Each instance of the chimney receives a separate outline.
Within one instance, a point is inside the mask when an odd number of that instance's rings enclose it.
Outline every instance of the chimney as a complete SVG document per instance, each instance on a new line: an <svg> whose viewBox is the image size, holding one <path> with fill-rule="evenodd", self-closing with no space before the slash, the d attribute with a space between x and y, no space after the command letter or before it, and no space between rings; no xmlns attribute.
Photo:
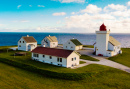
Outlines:
<svg viewBox="0 0 130 89"><path fill-rule="evenodd" d="M26 36L29 37L29 35Z"/></svg>

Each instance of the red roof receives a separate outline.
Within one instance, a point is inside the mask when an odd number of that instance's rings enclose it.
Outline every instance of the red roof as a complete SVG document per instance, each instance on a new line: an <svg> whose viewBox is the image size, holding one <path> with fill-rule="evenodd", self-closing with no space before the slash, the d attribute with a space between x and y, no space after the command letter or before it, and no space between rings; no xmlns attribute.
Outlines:
<svg viewBox="0 0 130 89"><path fill-rule="evenodd" d="M58 49L54 48L40 47L38 47L36 48L30 52L37 53L47 55L49 55L59 57L67 58L73 51L71 50Z"/></svg>
<svg viewBox="0 0 130 89"><path fill-rule="evenodd" d="M107 31L106 26L105 27L104 22L100 27L100 31Z"/></svg>

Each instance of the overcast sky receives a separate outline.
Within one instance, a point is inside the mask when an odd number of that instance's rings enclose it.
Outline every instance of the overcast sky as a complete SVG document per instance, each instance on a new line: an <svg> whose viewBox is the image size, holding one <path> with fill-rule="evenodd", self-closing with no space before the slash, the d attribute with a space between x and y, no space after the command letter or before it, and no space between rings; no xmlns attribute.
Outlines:
<svg viewBox="0 0 130 89"><path fill-rule="evenodd" d="M112 33L130 33L130 1L128 0L0 0L0 32L58 32L77 33L95 33L96 30L99 30L100 25L103 23L106 25L108 30L110 29Z"/></svg>

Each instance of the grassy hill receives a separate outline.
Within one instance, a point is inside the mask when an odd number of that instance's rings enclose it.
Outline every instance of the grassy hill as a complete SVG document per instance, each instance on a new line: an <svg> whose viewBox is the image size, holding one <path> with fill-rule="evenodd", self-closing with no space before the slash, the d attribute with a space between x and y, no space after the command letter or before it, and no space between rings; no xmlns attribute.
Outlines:
<svg viewBox="0 0 130 89"><path fill-rule="evenodd" d="M94 64L92 65L88 65L87 67L83 67L88 71L95 72L93 71L101 72L97 74L97 75L89 77L86 79L78 81L66 80L51 78L49 78L45 76L40 75L36 73L30 72L17 68L1 63L0 64L0 83L0 87L3 89L37 89L73 89L86 89L98 88L102 89L107 88L107 89L109 88L113 89L117 88L122 89L129 89L130 87L130 74L127 73L119 70L104 66Z"/></svg>
<svg viewBox="0 0 130 89"><path fill-rule="evenodd" d="M31 54L30 52L26 52L29 53L25 56L15 56L15 59L13 55L17 51L13 51L9 50L7 54L7 52L5 48L7 48L6 46L3 51L1 47L0 60L0 87L4 89L4 88L7 89L7 88L12 89L45 89L55 89L53 88L60 89L84 89L88 88L86 89L98 88L102 89L107 88L113 89L117 88L124 89L129 89L130 87L130 74L120 70L105 66L101 65L93 64L80 68L76 69L71 69L60 67L55 66L48 64L42 63L35 61L31 60ZM124 49L128 54L122 56L127 56L129 53L129 49ZM80 75L82 79L83 80L78 79L79 77ZM75 80L73 80L73 78L78 78ZM66 79L70 79L71 80L66 80ZM50 75L52 76L47 76Z"/></svg>

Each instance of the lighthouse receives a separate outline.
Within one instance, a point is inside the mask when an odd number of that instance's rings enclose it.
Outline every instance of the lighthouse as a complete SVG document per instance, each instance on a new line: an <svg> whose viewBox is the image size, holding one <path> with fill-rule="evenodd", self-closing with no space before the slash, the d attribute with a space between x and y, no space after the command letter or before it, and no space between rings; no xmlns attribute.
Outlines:
<svg viewBox="0 0 130 89"><path fill-rule="evenodd" d="M100 26L99 31L96 31L96 43L94 45L94 50L96 55L101 56L105 56L109 57L122 53L121 48L121 46L120 41L119 43L116 39L109 35L110 34L110 30L108 31L105 25L104 24L104 23Z"/></svg>
<svg viewBox="0 0 130 89"><path fill-rule="evenodd" d="M99 31L96 31L96 50L95 48L96 52L96 55L101 55L106 56L106 50L108 50L108 44L110 31L107 31L107 29L105 25L104 24L104 23L100 26Z"/></svg>

